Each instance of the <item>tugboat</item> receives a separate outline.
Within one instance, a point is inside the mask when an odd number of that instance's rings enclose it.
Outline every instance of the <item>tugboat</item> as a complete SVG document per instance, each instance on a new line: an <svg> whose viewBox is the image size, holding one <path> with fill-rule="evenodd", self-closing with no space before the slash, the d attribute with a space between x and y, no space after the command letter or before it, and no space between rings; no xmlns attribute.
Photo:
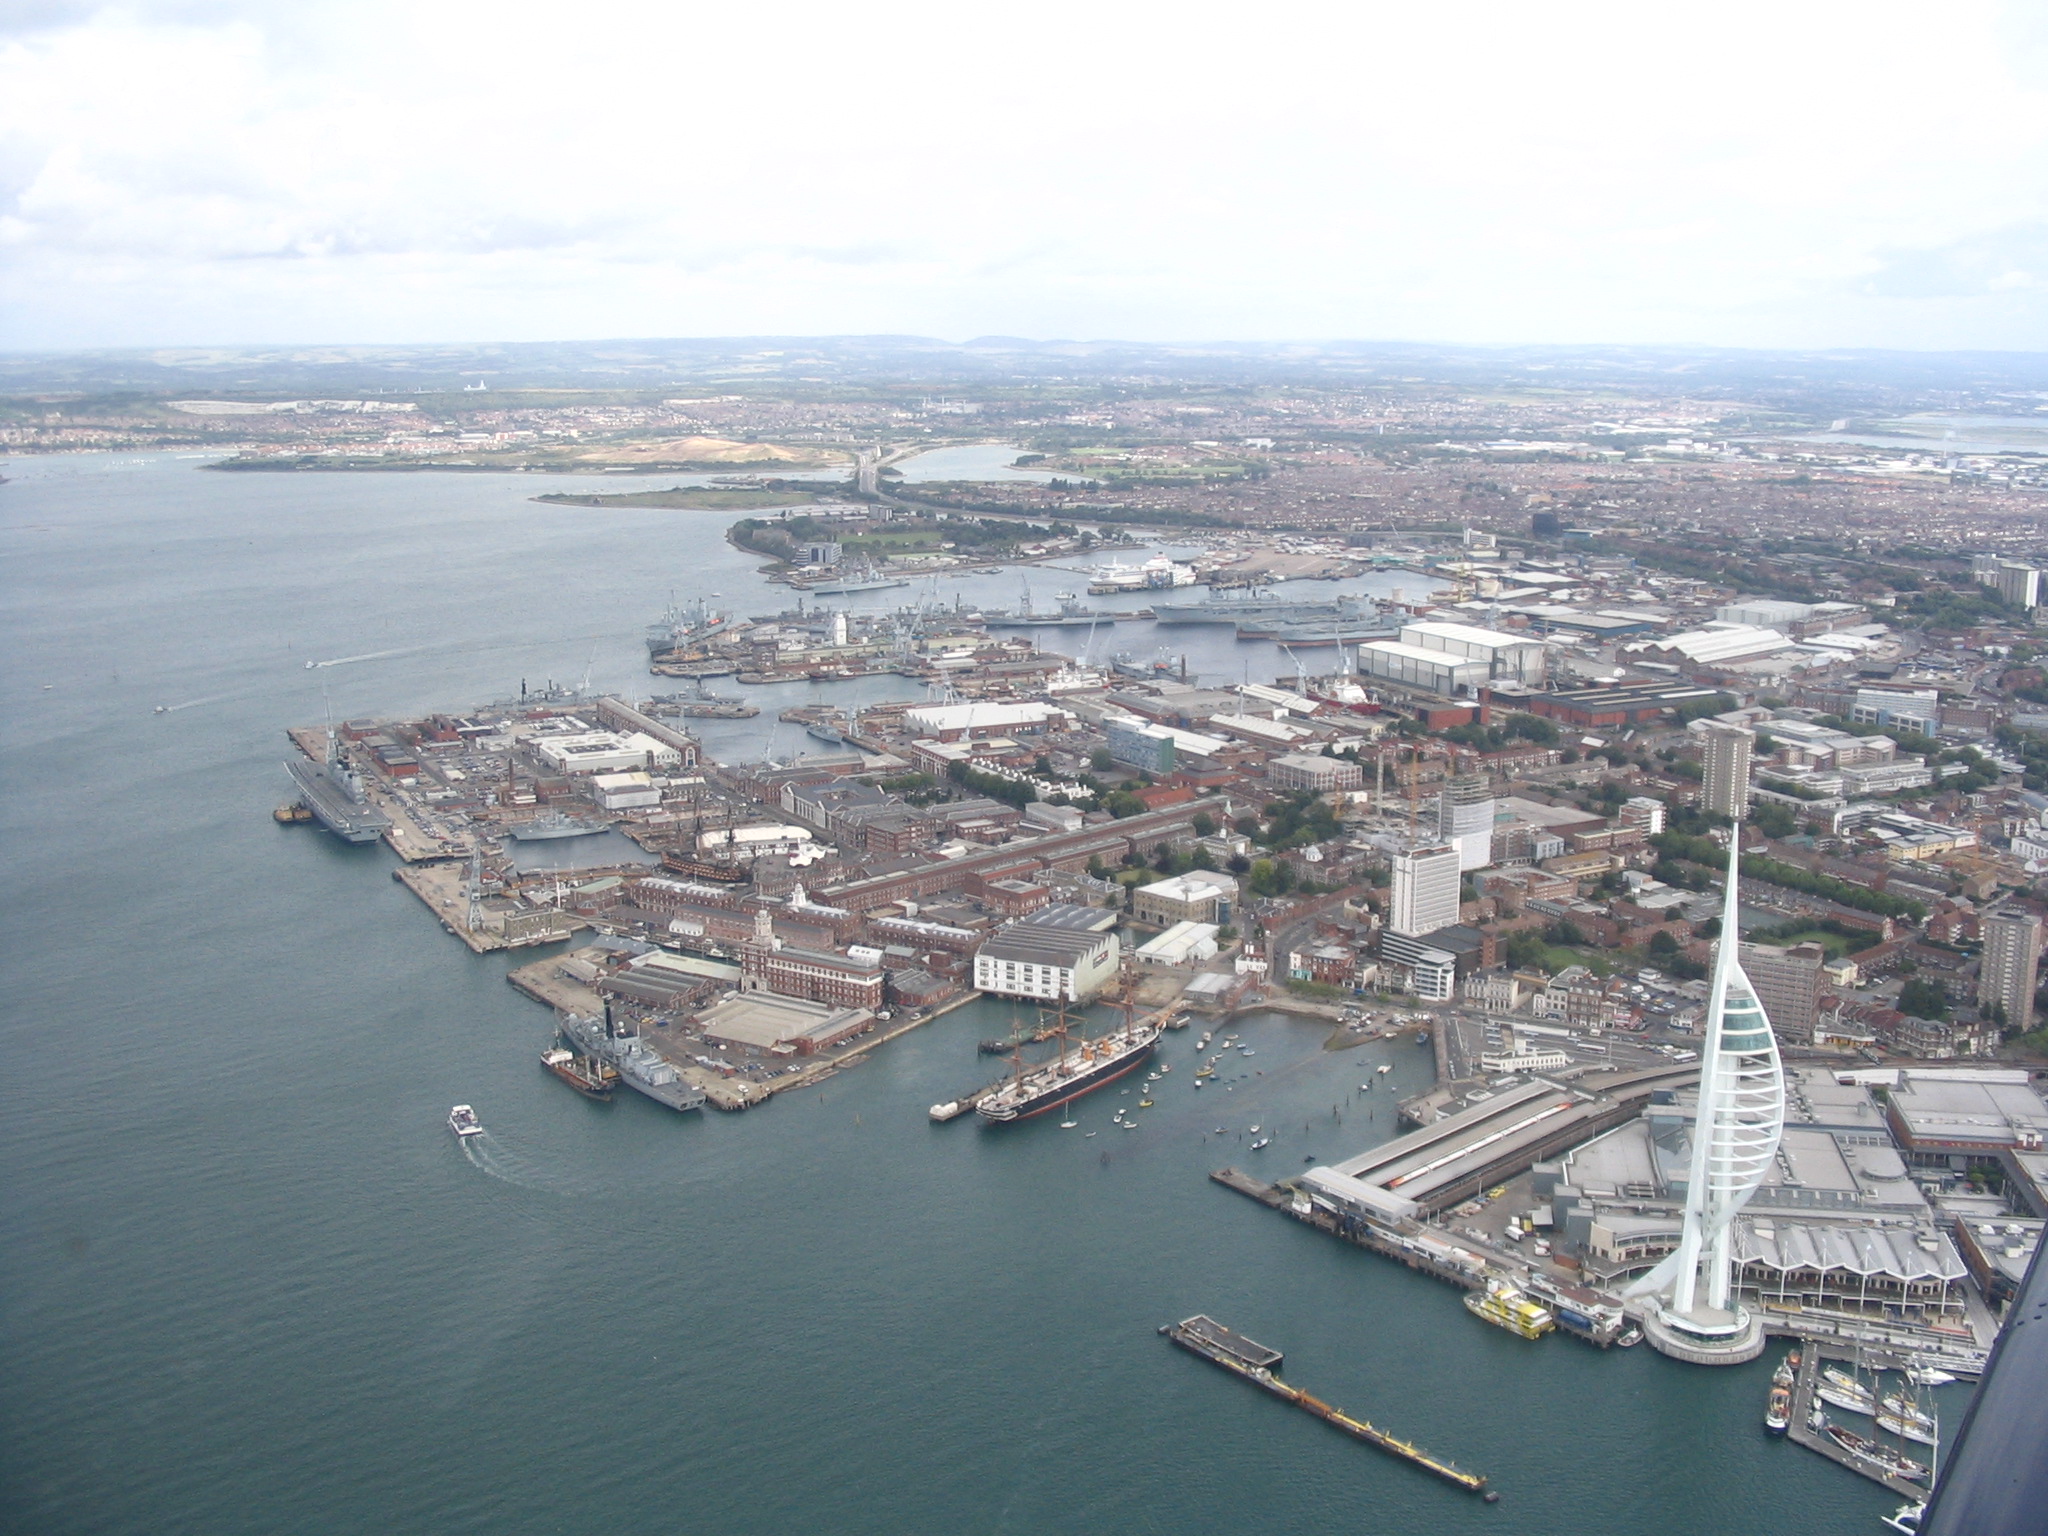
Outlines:
<svg viewBox="0 0 2048 1536"><path fill-rule="evenodd" d="M452 1105L447 1122L450 1130L460 1140L484 1134L480 1120L472 1106L465 1104Z"/></svg>

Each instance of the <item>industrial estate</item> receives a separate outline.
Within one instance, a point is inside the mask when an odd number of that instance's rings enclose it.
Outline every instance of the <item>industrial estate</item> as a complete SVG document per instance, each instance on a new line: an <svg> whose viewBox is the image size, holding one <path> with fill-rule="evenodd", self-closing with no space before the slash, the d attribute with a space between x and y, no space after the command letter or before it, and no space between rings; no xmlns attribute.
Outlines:
<svg viewBox="0 0 2048 1536"><path fill-rule="evenodd" d="M763 562L758 600L648 615L648 687L623 694L550 687L423 716L298 726L287 819L393 849L399 878L471 950L537 949L510 979L555 1016L541 1064L575 1091L692 1112L753 1110L983 996L1013 1004L1011 1032L962 1055L960 1090L929 1117L1068 1130L1084 1097L1142 1069L1144 1099L1111 1122L1134 1129L1162 1096L1212 1093L1248 1010L1285 1010L1342 1048L1399 1039L1429 1048L1436 1081L1399 1104L1400 1133L1286 1172L1253 1140L1217 1185L1465 1291L1475 1326L1658 1352L1701 1367L1749 1361L1785 1340L1764 1424L1915 1502L1940 1455L1931 1385L1979 1375L2048 1220L2048 1117L2036 999L2048 870L2048 725L2039 462L2030 449L1912 451L1815 440L1820 423L1699 398L1491 397L1374 386L1149 394L1135 383L1052 404L1040 383L986 400L735 396L607 406L581 428L539 425L563 404L462 403L500 418L489 439L365 431L367 404L334 416L341 452L289 434L243 445L239 467L365 469L393 459L544 471L572 462L723 473L669 491L561 496L567 516L747 494L725 537ZM1351 1434L1477 1491L1481 1480L1279 1382L1276 1352L1195 1317L1169 1336ZM808 684L765 756L715 761L696 722L759 715L752 688ZM1038 478L914 483L899 471L926 450L990 441ZM991 607L942 590L946 572L1017 572L1016 601ZM1186 660L1192 634L1246 647L1237 677Z"/></svg>

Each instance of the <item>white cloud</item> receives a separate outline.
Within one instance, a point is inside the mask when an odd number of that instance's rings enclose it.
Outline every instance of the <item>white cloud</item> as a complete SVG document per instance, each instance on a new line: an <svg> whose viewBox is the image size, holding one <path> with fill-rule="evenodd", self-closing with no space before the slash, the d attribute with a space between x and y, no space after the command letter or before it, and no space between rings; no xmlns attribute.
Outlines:
<svg viewBox="0 0 2048 1536"><path fill-rule="evenodd" d="M290 7L192 0L113 9L47 3L0 42L0 346L876 331L1142 336L1404 336L1452 339L2048 347L2048 287L2019 265L1963 282L2010 247L2032 259L2045 220L2042 49L2024 21L1987 2L1947 6L1939 26L1905 3L1715 6L1306 3L1265 8L1109 4L797 6L301 3Z"/></svg>

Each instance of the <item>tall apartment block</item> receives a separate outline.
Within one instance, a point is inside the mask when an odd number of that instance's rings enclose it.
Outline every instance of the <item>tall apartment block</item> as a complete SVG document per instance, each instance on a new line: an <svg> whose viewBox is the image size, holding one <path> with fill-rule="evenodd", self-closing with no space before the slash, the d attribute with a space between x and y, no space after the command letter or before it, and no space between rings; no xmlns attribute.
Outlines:
<svg viewBox="0 0 2048 1536"><path fill-rule="evenodd" d="M1748 809L1750 777L1755 737L1751 731L1715 721L1706 721L1698 728L1702 739L1703 758L1702 809L1740 821Z"/></svg>
<svg viewBox="0 0 2048 1536"><path fill-rule="evenodd" d="M1979 1006L1988 1011L1995 1007L2002 1010L2006 1029L2013 1034L2032 1030L2037 970L2042 947L2042 922L2037 916L2019 909L2006 908L1988 914L1981 920L1982 957L1978 993Z"/></svg>
<svg viewBox="0 0 2048 1536"><path fill-rule="evenodd" d="M1804 943L1789 947L1742 943L1738 960L1781 1044L1802 1046L1811 1045L1821 991L1821 973L1826 951L1816 943Z"/></svg>

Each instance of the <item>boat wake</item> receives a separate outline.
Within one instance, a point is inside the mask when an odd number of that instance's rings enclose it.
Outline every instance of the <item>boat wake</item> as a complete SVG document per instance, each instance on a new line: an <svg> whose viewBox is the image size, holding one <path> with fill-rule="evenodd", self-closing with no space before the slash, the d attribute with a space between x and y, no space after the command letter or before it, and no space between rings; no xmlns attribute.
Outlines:
<svg viewBox="0 0 2048 1536"><path fill-rule="evenodd" d="M430 653L457 655L482 654L498 651L531 650L546 647L618 639L616 632L537 640L529 638L519 640L425 644L305 662L304 670L316 670Z"/></svg>
<svg viewBox="0 0 2048 1536"><path fill-rule="evenodd" d="M434 648L429 646L414 646L316 661L310 661L305 664L307 670L322 669L409 655Z"/></svg>
<svg viewBox="0 0 2048 1536"><path fill-rule="evenodd" d="M238 696L233 694L224 694L204 697L178 703L154 706L153 713L170 714L194 708L228 701Z"/></svg>
<svg viewBox="0 0 2048 1536"><path fill-rule="evenodd" d="M463 1137L460 1143L462 1151L473 1166L495 1178L521 1188L558 1193L569 1193L561 1180L551 1177L531 1160L490 1131L486 1130L480 1134Z"/></svg>

